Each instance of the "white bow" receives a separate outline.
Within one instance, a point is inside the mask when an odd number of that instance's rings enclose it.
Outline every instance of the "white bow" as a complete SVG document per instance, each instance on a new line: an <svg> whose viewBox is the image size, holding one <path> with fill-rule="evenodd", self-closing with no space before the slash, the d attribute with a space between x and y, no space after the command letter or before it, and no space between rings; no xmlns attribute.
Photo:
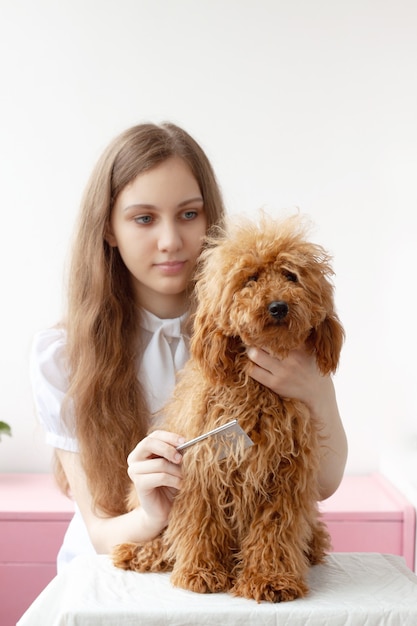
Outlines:
<svg viewBox="0 0 417 626"><path fill-rule="evenodd" d="M187 313L178 318L170 319L161 319L142 308L140 325L142 330L144 351L139 370L139 378L144 387L151 413L159 411L168 399L171 394L175 384L176 372L183 368L189 357L188 348L188 338L183 332L183 327L188 317Z"/></svg>

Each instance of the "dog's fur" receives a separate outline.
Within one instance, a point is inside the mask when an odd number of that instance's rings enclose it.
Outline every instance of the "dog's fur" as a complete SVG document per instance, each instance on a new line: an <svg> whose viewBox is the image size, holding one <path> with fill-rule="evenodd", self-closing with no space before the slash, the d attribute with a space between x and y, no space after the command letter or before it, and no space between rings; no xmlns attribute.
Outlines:
<svg viewBox="0 0 417 626"><path fill-rule="evenodd" d="M190 349L192 356L181 374L172 399L164 411L164 428L192 438L236 418L255 444L251 448L234 450L223 460L219 460L211 441L206 440L184 451L183 486L175 498L167 528L155 539L143 544L123 544L114 550L113 559L116 566L142 572L172 571L171 580L174 585L197 592L221 592L229 590L235 595L262 601L287 601L308 593L306 578L309 565L322 562L330 546L328 535L318 513L318 475L321 440L319 423L310 417L308 407L299 401L279 396L250 377L252 365L246 354L246 346L262 347L280 359L286 357L291 350L303 345L315 355L318 367L323 375L335 372L345 334L334 309L330 259L323 248L307 241L303 220L297 216L278 221L262 216L260 226L245 220L208 246L204 252L196 286L197 306ZM278 302L280 319L271 315L269 304Z"/></svg>

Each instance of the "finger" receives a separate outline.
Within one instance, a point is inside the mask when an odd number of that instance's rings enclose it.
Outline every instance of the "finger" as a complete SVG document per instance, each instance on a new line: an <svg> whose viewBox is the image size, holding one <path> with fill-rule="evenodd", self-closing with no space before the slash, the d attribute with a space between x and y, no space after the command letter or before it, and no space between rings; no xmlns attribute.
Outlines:
<svg viewBox="0 0 417 626"><path fill-rule="evenodd" d="M155 430L149 434L147 438L153 439L154 438L163 441L172 445L176 447L176 446L184 442L184 438L177 434L170 431L162 430Z"/></svg>
<svg viewBox="0 0 417 626"><path fill-rule="evenodd" d="M278 357L272 356L265 350L260 348L250 347L247 351L248 356L251 361L257 366L271 373L275 373L274 372L281 361Z"/></svg>
<svg viewBox="0 0 417 626"><path fill-rule="evenodd" d="M253 365L249 373L250 377L263 385L268 388L273 389L277 382L276 378L271 371L263 367L253 364Z"/></svg>
<svg viewBox="0 0 417 626"><path fill-rule="evenodd" d="M154 457L154 458L143 461L136 462L128 466L128 474L132 480L140 479L141 477L153 474L162 476L168 474L180 477L182 476L181 467L176 464L174 464L161 457Z"/></svg>
<svg viewBox="0 0 417 626"><path fill-rule="evenodd" d="M182 478L171 475L170 474L162 475L151 474L146 476L141 480L140 485L135 485L140 500L143 500L143 496L150 494L156 490L163 489L175 489L176 492L180 490L182 485Z"/></svg>
<svg viewBox="0 0 417 626"><path fill-rule="evenodd" d="M173 463L181 463L182 457L176 450L176 447L185 441L184 438L180 437L174 433L170 433L166 431L155 431L155 432L144 438L128 456L128 465L138 461L142 461L154 457L162 457Z"/></svg>

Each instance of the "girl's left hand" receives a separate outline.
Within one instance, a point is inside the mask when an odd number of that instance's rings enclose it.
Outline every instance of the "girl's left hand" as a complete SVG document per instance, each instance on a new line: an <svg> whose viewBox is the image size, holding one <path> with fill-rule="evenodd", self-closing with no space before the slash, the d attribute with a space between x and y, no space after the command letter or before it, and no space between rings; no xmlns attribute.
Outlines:
<svg viewBox="0 0 417 626"><path fill-rule="evenodd" d="M280 359L268 353L266 349L251 347L247 347L247 354L253 365L250 372L250 376L282 397L297 399L307 404L312 412L316 414L318 396L321 396L321 387L325 391L326 379L320 372L316 364L315 356L302 347L291 351L286 358Z"/></svg>

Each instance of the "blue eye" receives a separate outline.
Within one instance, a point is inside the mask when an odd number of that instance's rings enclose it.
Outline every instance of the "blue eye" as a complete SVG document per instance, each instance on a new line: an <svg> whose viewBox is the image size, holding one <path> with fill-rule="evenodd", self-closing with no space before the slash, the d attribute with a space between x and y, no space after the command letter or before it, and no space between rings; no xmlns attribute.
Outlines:
<svg viewBox="0 0 417 626"><path fill-rule="evenodd" d="M193 210L185 211L183 215L186 220L190 220L194 219L197 215L197 211Z"/></svg>
<svg viewBox="0 0 417 626"><path fill-rule="evenodd" d="M134 218L134 220L136 223L146 225L151 223L153 218L149 215L145 215L143 216L139 216Z"/></svg>

